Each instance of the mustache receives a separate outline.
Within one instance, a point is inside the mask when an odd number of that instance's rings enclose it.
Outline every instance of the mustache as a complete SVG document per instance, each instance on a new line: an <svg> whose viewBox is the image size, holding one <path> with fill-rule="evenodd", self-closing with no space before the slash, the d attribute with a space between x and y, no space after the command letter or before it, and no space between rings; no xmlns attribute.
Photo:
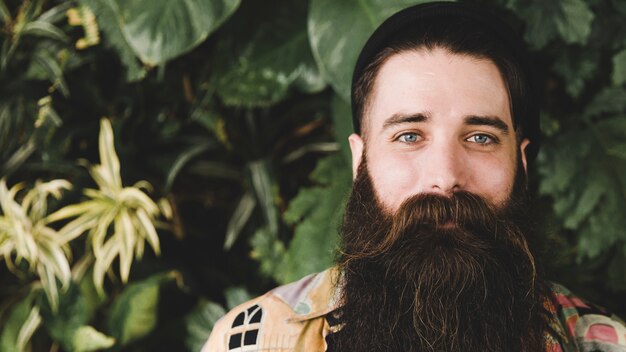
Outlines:
<svg viewBox="0 0 626 352"><path fill-rule="evenodd" d="M484 238L476 238L482 242L489 242L504 244L508 241L513 241L513 245L520 246L528 250L528 244L523 236L509 235L523 233L513 222L505 220L513 217L522 212L515 201L508 201L505 206L497 207L478 195L465 191L460 191L448 196L427 193L414 195L406 199L401 205L396 212L390 214L382 211L362 211L373 204L368 200L362 200L355 196L351 201L355 203L364 202L363 204L352 204L348 207L346 217L361 219L360 227L362 231L352 233L346 244L354 243L359 246L350 246L349 253L372 257L387 252L409 233L417 237L432 236L436 234L453 232L464 234L480 234ZM356 214L351 214L351 209L362 213ZM416 238L421 242L430 238ZM444 239L431 238L436 241ZM466 238L458 240L471 240Z"/></svg>

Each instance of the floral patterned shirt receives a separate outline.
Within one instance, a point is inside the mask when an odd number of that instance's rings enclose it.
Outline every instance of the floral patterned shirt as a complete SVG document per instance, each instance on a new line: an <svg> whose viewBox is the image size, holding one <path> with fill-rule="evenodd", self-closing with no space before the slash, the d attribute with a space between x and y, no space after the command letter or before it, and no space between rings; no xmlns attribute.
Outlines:
<svg viewBox="0 0 626 352"><path fill-rule="evenodd" d="M296 282L276 288L262 296L258 297L235 308L219 320L201 352L292 351L327 351L326 336L339 328L334 324L331 313L337 308L339 294L336 283L340 274L335 267L322 272L310 275ZM561 285L553 284L554 303L548 303L548 309L555 315L551 325L556 335L546 336L546 352L572 352L576 351L591 352L626 352L626 325L617 317L575 296Z"/></svg>

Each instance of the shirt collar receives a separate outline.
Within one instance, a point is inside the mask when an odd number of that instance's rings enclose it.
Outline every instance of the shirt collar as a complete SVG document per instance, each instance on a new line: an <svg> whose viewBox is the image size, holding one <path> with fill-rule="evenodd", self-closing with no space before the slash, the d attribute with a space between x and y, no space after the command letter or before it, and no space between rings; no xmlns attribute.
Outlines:
<svg viewBox="0 0 626 352"><path fill-rule="evenodd" d="M341 278L340 272L337 267L333 267L320 273L309 275L298 281L274 289L272 293L291 307L294 313L288 320L291 322L299 322L316 318L328 314L337 308L340 295L340 289L338 284Z"/></svg>

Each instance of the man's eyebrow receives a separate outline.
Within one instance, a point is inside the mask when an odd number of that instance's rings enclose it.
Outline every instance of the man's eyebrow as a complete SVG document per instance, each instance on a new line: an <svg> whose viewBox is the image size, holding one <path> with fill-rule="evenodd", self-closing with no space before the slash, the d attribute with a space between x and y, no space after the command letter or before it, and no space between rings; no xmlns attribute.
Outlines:
<svg viewBox="0 0 626 352"><path fill-rule="evenodd" d="M500 118L496 116L469 116L465 118L465 124L469 125L482 126L490 126L495 128L501 131L502 133L507 134L509 133L509 128L507 124Z"/></svg>
<svg viewBox="0 0 626 352"><path fill-rule="evenodd" d="M392 126L406 123L410 123L423 122L428 121L430 117L426 114L422 113L410 114L409 115L397 113L386 119L383 125L383 130L388 128Z"/></svg>

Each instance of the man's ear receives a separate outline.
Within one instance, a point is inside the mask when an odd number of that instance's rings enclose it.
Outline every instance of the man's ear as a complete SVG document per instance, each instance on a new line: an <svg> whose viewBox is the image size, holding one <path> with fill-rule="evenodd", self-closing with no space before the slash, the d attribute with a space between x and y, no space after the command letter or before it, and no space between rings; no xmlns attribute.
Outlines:
<svg viewBox="0 0 626 352"><path fill-rule="evenodd" d="M364 144L362 139L359 135L352 133L348 138L350 148L352 156L353 179L357 176L359 165L361 164Z"/></svg>
<svg viewBox="0 0 626 352"><path fill-rule="evenodd" d="M526 138L520 142L520 153L521 159L525 174L528 175L527 168L526 148L530 143L530 141Z"/></svg>

